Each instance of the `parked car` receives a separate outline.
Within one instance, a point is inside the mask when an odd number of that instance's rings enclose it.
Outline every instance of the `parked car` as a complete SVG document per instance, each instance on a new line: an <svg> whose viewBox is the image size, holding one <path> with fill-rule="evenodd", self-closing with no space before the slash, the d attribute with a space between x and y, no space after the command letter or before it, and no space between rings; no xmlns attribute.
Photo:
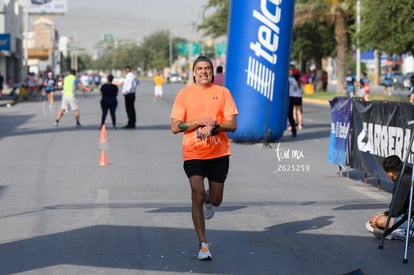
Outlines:
<svg viewBox="0 0 414 275"><path fill-rule="evenodd" d="M406 73L403 77L403 84L404 88L410 89L411 87L411 82L410 80L412 75L413 77L414 73L414 72L408 72L410 73Z"/></svg>
<svg viewBox="0 0 414 275"><path fill-rule="evenodd" d="M404 89L403 80L404 75L402 73L398 72L394 72L393 75L393 88L398 90L402 90Z"/></svg>
<svg viewBox="0 0 414 275"><path fill-rule="evenodd" d="M32 5L33 4L40 5L46 4L52 1L53 0L31 0Z"/></svg>
<svg viewBox="0 0 414 275"><path fill-rule="evenodd" d="M171 74L168 78L168 83L179 83L181 82L181 78L179 74Z"/></svg>

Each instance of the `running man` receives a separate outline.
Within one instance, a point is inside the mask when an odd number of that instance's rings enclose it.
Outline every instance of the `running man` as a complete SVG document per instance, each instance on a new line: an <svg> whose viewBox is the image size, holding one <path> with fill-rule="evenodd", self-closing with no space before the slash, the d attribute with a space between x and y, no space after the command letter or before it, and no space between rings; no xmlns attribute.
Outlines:
<svg viewBox="0 0 414 275"><path fill-rule="evenodd" d="M63 92L61 104L61 108L58 113L54 124L55 128L59 126L59 122L63 115L65 111L67 111L70 109L74 111L74 113L76 124L76 128L82 127L79 121L80 117L79 107L78 106L77 101L74 94L77 87L81 88L85 92L89 92L91 91L89 87L85 87L76 77L76 70L71 69L69 75L64 78L63 83Z"/></svg>
<svg viewBox="0 0 414 275"><path fill-rule="evenodd" d="M47 95L47 99L49 104L49 109L52 113L54 101L54 93L56 89L56 81L54 77L52 72L48 72L47 77L44 82L45 91Z"/></svg>
<svg viewBox="0 0 414 275"><path fill-rule="evenodd" d="M177 95L171 113L171 129L174 134L184 132L182 147L182 151L184 162L183 166L191 187L192 207L192 217L199 244L198 260L211 260L212 256L206 239L205 224L205 219L211 219L214 213L214 208L221 204L223 196L224 184L229 168L230 144L226 131L234 132L237 126L236 117L238 113L237 108L229 90L225 87L214 84L213 65L210 59L204 56L199 56L193 63L193 79L195 83L182 89ZM204 181L206 177L208 182L205 187Z"/></svg>

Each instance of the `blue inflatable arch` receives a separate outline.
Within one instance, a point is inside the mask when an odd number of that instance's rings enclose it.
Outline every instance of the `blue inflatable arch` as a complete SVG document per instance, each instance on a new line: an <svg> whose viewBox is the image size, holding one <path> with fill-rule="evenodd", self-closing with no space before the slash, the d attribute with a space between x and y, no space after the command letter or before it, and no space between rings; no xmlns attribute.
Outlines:
<svg viewBox="0 0 414 275"><path fill-rule="evenodd" d="M231 139L238 142L259 142L264 141L271 142L280 138L285 131L288 107L288 78L294 11L294 0L240 0L231 2L230 11L225 84L231 91L239 111L237 120L238 126L236 132L228 134Z"/></svg>

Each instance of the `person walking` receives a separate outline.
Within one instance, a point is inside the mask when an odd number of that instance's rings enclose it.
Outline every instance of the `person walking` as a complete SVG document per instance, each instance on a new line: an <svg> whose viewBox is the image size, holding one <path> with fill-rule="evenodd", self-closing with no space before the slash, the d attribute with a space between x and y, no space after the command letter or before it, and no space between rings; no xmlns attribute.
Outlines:
<svg viewBox="0 0 414 275"><path fill-rule="evenodd" d="M184 170L188 178L191 190L192 208L192 217L195 230L199 243L198 260L211 260L212 256L206 239L205 224L205 219L211 219L214 214L214 208L221 204L223 197L224 184L229 168L230 144L226 132L235 132L237 125L236 118L238 111L230 92L227 88L213 84L214 80L213 67L211 60L204 56L199 56L193 63L193 84L180 90L175 99L171 113L171 129L174 134L183 132L182 152ZM206 177L208 182L204 183Z"/></svg>
<svg viewBox="0 0 414 275"><path fill-rule="evenodd" d="M289 71L289 76L288 80L289 84L289 107L288 118L290 126L290 129L292 133L292 137L296 137L297 133L297 129L302 129L302 87L300 81L300 75L296 74L294 75L292 70Z"/></svg>
<svg viewBox="0 0 414 275"><path fill-rule="evenodd" d="M348 68L347 73L345 77L345 89L347 96L354 97L355 95L355 91L357 84L355 76L353 73L353 72L352 68Z"/></svg>
<svg viewBox="0 0 414 275"><path fill-rule="evenodd" d="M80 77L80 81L84 87L88 87L86 88L90 89L91 85L89 77L89 74L86 72L84 72ZM83 89L83 94L86 99L87 96L85 89L84 91Z"/></svg>
<svg viewBox="0 0 414 275"><path fill-rule="evenodd" d="M157 100L157 99L161 100L163 96L163 90L164 78L163 78L161 73L160 73L153 77L154 87L154 102L158 101Z"/></svg>
<svg viewBox="0 0 414 275"><path fill-rule="evenodd" d="M387 67L386 72L384 78L384 95L389 96L393 95L392 94L392 91L393 75L391 67Z"/></svg>
<svg viewBox="0 0 414 275"><path fill-rule="evenodd" d="M133 129L136 127L136 123L135 100L135 96L136 88L139 83L138 80L132 72L130 66L126 66L125 69L125 74L126 74L124 83L122 85L122 94L124 95L125 101L125 107L128 118L128 122L126 126L122 127L125 129Z"/></svg>
<svg viewBox="0 0 414 275"><path fill-rule="evenodd" d="M367 101L369 100L370 86L369 87L370 83L368 76L366 72L363 72L362 77L360 80L360 90L362 90L363 97L365 101Z"/></svg>
<svg viewBox="0 0 414 275"><path fill-rule="evenodd" d="M63 81L63 93L61 103L61 108L58 113L54 124L55 128L59 126L59 122L63 115L65 111L73 110L76 123L76 128L82 127L79 121L80 117L79 107L76 99L74 93L77 87L81 88L85 92L90 92L89 88L84 86L76 77L76 70L70 69L70 74L65 77Z"/></svg>
<svg viewBox="0 0 414 275"><path fill-rule="evenodd" d="M112 83L113 79L114 78L112 74L107 75L107 83L103 84L100 89L101 93L101 101L100 101L102 112L101 122L100 129L105 123L106 117L109 109L111 117L113 128L117 130L116 121L116 110L118 102L117 101L118 91L118 87Z"/></svg>

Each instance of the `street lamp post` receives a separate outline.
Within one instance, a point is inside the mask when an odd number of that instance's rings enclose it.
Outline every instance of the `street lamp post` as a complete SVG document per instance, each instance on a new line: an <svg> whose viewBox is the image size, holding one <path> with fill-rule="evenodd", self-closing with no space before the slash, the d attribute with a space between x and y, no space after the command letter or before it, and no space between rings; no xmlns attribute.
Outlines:
<svg viewBox="0 0 414 275"><path fill-rule="evenodd" d="M23 68L21 78L21 83L23 84L28 71L28 46L29 42L28 41L29 37L28 32L29 21L28 16L28 10L29 0L25 0L24 3L24 10L23 14L24 18L24 24L23 43L23 59L24 57L23 64Z"/></svg>
<svg viewBox="0 0 414 275"><path fill-rule="evenodd" d="M361 55L359 41L359 36L357 39L356 59L356 76L358 82L360 80L361 72ZM361 19L360 14L360 0L357 0L356 4L357 20L357 35L359 35L360 29L360 23Z"/></svg>

